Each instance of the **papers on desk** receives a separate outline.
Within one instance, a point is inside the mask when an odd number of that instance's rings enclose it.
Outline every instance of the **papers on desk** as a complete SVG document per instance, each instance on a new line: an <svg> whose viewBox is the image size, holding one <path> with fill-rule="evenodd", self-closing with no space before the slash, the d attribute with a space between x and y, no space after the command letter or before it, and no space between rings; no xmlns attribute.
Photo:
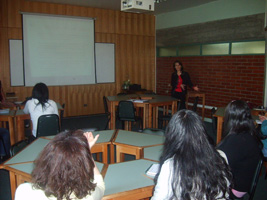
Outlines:
<svg viewBox="0 0 267 200"><path fill-rule="evenodd" d="M152 164L148 169L146 172L146 176L147 175L150 177L154 178L158 172L159 170L160 164Z"/></svg>
<svg viewBox="0 0 267 200"><path fill-rule="evenodd" d="M10 110L11 109L0 109L0 114L8 114Z"/></svg>
<svg viewBox="0 0 267 200"><path fill-rule="evenodd" d="M148 102L148 100L136 99L131 99L127 101L132 101L134 103L141 103Z"/></svg>
<svg viewBox="0 0 267 200"><path fill-rule="evenodd" d="M261 121L257 119L256 122L258 124L262 124L262 121Z"/></svg>

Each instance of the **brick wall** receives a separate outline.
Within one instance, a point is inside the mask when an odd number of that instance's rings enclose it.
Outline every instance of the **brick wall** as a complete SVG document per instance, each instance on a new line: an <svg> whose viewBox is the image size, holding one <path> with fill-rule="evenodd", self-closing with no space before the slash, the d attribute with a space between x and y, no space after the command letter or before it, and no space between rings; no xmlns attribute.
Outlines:
<svg viewBox="0 0 267 200"><path fill-rule="evenodd" d="M206 56L184 57L172 58L174 57L165 57L157 58L157 81L156 83L157 93L163 95L170 95L171 89L169 85L171 80L171 75L173 71L173 62L178 59L178 60L182 61L184 68L190 75L193 84L197 84L202 92L206 93L206 105L219 107L222 106L226 106L231 100L240 99L251 102L257 105L263 105L264 91L264 79L265 57L264 55L244 55L240 56Z"/></svg>

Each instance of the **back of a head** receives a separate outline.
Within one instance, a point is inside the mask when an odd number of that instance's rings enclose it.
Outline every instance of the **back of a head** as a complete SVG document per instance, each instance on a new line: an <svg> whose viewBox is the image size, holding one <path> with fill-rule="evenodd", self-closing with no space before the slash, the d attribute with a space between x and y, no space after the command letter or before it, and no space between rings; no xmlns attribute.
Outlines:
<svg viewBox="0 0 267 200"><path fill-rule="evenodd" d="M188 110L182 110L174 114L169 123L167 127L165 137L166 135L166 139L165 143L167 143L169 148L170 153L174 154L169 156L171 157L176 153L180 154L185 153L185 154L192 153L194 152L188 151L188 149L195 151L201 150L203 146L205 146L209 145L209 143L204 125L200 118L195 112Z"/></svg>
<svg viewBox="0 0 267 200"><path fill-rule="evenodd" d="M169 123L165 133L166 138L165 141L163 153L161 159L161 165L168 159L172 159L172 164L173 178L172 183L173 199L216 199L216 197L221 195L225 196L228 190L228 184L227 179L231 179L230 171L225 161L210 143L203 123L199 116L195 112L188 110L182 110L173 115L173 116ZM224 178L225 174L227 178Z"/></svg>
<svg viewBox="0 0 267 200"><path fill-rule="evenodd" d="M34 187L43 190L47 196L53 195L59 199L67 199L74 194L78 198L82 198L91 193L91 191L95 189L95 184L93 183L94 175L93 170L94 164L88 144L86 137L83 134L83 130L78 130L74 132L62 132L55 136L55 138L48 143L35 161L35 167L32 173L32 180Z"/></svg>
<svg viewBox="0 0 267 200"><path fill-rule="evenodd" d="M254 127L253 120L252 118L250 109L248 105L245 101L240 100L236 100L231 102L227 105L227 106L225 110L224 123L224 134L226 135L230 133L241 133L248 132L252 133L254 131Z"/></svg>
<svg viewBox="0 0 267 200"><path fill-rule="evenodd" d="M44 104L48 101L49 97L49 91L47 86L45 85L47 84L41 83L37 83L34 87L32 91L32 98L38 99L40 104L41 104L43 108L44 106Z"/></svg>

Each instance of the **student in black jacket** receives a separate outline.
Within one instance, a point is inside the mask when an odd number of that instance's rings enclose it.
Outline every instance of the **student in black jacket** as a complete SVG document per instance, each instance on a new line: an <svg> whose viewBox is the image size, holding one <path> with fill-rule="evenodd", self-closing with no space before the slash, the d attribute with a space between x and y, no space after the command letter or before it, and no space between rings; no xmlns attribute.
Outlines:
<svg viewBox="0 0 267 200"><path fill-rule="evenodd" d="M185 102L187 91L187 86L191 87L193 90L197 91L199 90L198 86L193 86L189 75L187 72L183 71L183 66L181 62L177 60L176 60L173 65L175 71L172 74L171 81L172 91L171 95L175 98L180 99L180 109L185 109Z"/></svg>

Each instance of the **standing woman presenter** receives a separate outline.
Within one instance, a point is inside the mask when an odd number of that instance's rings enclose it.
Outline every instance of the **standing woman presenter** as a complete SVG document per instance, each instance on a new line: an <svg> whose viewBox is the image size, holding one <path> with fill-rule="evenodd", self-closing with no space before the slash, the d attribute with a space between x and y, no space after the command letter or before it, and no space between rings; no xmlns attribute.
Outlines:
<svg viewBox="0 0 267 200"><path fill-rule="evenodd" d="M173 65L174 70L175 70L172 74L171 81L172 91L171 96L175 98L180 99L180 109L186 109L185 103L187 91L187 86L191 87L193 90L198 91L200 91L199 90L198 86L193 86L193 82L192 84L189 74L187 72L183 71L183 66L181 62L177 60L176 60Z"/></svg>

